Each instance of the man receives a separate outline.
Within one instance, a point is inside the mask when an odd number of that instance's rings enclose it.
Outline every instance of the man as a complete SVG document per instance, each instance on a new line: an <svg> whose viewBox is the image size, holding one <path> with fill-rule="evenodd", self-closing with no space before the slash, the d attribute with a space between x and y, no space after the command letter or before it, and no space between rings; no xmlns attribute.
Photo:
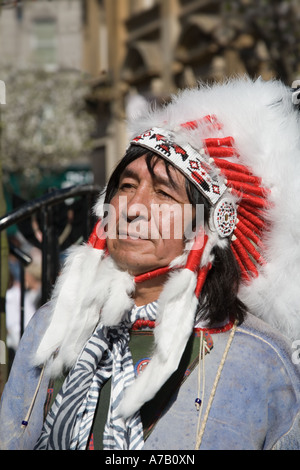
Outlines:
<svg viewBox="0 0 300 470"><path fill-rule="evenodd" d="M300 395L298 340L300 333L299 300L299 206L295 201L299 191L299 115L293 105L289 90L278 82L251 81L245 78L223 84L183 91L161 110L149 111L134 121L130 146L108 182L104 202L101 197L95 207L99 220L87 244L73 249L57 282L50 302L36 313L24 336L2 400L1 442L3 448L51 449L300 449L299 427Z"/></svg>

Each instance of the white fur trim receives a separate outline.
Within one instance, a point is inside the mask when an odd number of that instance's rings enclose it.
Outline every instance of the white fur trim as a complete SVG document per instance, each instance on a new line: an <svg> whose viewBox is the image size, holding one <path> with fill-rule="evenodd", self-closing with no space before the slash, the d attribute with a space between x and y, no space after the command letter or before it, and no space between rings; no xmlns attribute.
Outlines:
<svg viewBox="0 0 300 470"><path fill-rule="evenodd" d="M52 364L52 375L57 376L66 368L71 367L75 362L81 350L100 320L100 314L102 310L101 321L105 324L110 326L120 322L126 310L132 308L133 302L129 297L134 288L133 278L127 273L121 272L110 257L103 258L103 251L95 249L87 245L83 245L70 250L65 266L57 281L52 298L52 320L40 344L33 362L38 365L45 363L59 347L58 353Z"/></svg>
<svg viewBox="0 0 300 470"><path fill-rule="evenodd" d="M135 285L133 277L127 273L119 270L114 266L114 268L108 276L110 276L110 281L108 291L108 297L102 309L101 316L101 322L107 326L113 326L119 324L121 321L125 312L133 308L134 304L133 296L131 296L135 289Z"/></svg>
<svg viewBox="0 0 300 470"><path fill-rule="evenodd" d="M187 269L183 269L182 271L171 274L158 301L158 308L157 325L154 331L155 348L153 356L147 367L139 377L135 380L134 384L126 389L124 397L121 403L119 412L125 419L134 414L146 402L152 399L166 381L177 369L188 340L191 334L194 325L196 308L198 301L194 294L196 283L196 275Z"/></svg>
<svg viewBox="0 0 300 470"><path fill-rule="evenodd" d="M103 255L102 251L92 249L86 246L81 246L70 249L64 268L56 283L53 293L51 303L53 312L51 322L40 344L35 357L36 364L42 364L60 347L60 354L55 363L58 364L62 355L64 355L64 362L68 364L73 361L80 350L80 345L77 349L76 344L81 343L81 339L85 332L90 335L99 317L99 310L95 312L89 308L82 313L82 304L85 300L87 294L86 289L92 285L97 270L97 266L100 262ZM84 270L84 277L82 274Z"/></svg>

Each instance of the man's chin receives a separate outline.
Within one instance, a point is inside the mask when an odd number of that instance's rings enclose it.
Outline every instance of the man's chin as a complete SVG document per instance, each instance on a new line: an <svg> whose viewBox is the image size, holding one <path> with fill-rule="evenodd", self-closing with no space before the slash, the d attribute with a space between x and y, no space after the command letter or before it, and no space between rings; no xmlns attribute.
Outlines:
<svg viewBox="0 0 300 470"><path fill-rule="evenodd" d="M116 264L121 270L130 272L130 274L139 274L147 271L148 266L147 262L140 266L142 260L144 260L149 257L150 263L148 264L152 266L151 258L153 257L152 251L154 247L150 244L149 240L137 239L133 239L129 238L121 240L119 239L113 243L112 239L108 244L108 250L110 255Z"/></svg>

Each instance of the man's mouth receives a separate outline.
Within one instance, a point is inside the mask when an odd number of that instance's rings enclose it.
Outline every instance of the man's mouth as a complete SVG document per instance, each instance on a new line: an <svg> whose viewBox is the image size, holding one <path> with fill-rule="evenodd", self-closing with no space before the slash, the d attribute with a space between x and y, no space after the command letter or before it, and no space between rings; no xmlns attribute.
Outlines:
<svg viewBox="0 0 300 470"><path fill-rule="evenodd" d="M118 238L122 240L128 240L126 239L135 240L148 240L148 237L145 237L140 234L134 233L118 232Z"/></svg>

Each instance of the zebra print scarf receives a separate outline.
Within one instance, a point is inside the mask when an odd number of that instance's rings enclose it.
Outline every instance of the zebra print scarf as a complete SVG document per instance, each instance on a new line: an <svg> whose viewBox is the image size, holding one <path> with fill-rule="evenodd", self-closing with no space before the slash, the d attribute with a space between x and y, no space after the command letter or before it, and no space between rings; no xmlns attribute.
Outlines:
<svg viewBox="0 0 300 470"><path fill-rule="evenodd" d="M157 301L143 307L134 307L123 322L116 327L107 327L100 324L85 346L75 365L68 375L47 416L40 436L34 450L82 450L86 449L101 388L108 379L112 377L110 406L104 431L103 448L107 450L135 450L143 448L143 429L139 413L139 411L126 421L118 414L118 406L123 397L124 391L134 380L134 368L129 347L129 329L136 320L141 319L155 320Z"/></svg>

